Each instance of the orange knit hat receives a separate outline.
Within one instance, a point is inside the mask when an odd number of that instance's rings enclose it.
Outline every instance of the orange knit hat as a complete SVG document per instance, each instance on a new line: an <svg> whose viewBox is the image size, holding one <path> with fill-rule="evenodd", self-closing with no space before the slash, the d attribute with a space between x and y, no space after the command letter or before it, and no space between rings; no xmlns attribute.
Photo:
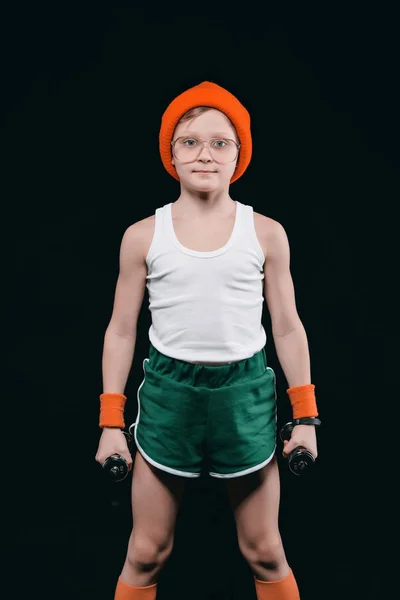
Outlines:
<svg viewBox="0 0 400 600"><path fill-rule="evenodd" d="M250 115L246 109L233 94L217 84L208 81L204 81L180 94L169 105L163 114L159 136L159 146L162 162L169 174L179 181L179 177L176 170L171 161L171 142L174 130L181 116L188 110L198 106L209 106L217 109L224 113L232 122L236 129L241 145L239 156L235 171L230 181L231 184L241 176L249 165L252 153L252 141L250 127Z"/></svg>

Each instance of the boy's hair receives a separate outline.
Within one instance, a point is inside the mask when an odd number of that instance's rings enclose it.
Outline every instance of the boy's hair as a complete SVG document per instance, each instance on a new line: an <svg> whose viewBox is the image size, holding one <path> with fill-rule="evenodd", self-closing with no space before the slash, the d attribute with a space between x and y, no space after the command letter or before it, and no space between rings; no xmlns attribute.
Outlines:
<svg viewBox="0 0 400 600"><path fill-rule="evenodd" d="M198 106L193 108L192 108L185 112L180 118L176 125L176 126L180 123L185 121L190 120L208 111L213 109L213 107L207 106Z"/></svg>

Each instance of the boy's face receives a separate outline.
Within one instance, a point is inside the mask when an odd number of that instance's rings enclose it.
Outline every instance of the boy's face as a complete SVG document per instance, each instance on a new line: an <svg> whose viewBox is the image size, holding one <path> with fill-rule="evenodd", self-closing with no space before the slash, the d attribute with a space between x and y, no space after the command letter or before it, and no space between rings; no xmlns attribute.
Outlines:
<svg viewBox="0 0 400 600"><path fill-rule="evenodd" d="M231 162L223 164L215 161L210 147L206 144L193 162L182 162L172 155L172 163L175 167L181 183L188 187L203 191L210 191L228 186L236 167L238 157ZM188 144L192 144L191 137L208 141L215 138L233 140L239 144L239 140L235 129L225 114L214 108L190 120L179 123L175 129L172 140L173 141L183 137L188 139ZM209 173L203 173L199 171L212 171ZM215 159L219 160L217 155Z"/></svg>

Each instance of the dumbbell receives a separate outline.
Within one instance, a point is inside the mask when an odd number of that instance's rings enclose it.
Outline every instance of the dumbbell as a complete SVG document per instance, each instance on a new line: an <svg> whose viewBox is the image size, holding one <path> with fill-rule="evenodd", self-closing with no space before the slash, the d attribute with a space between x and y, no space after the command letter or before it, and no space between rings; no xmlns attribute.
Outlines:
<svg viewBox="0 0 400 600"><path fill-rule="evenodd" d="M119 482L125 479L129 472L129 467L127 462L124 457L116 453L107 458L101 465L105 472L106 472L113 482ZM127 441L128 449L131 450L133 439L132 435L128 432L122 431L125 436Z"/></svg>
<svg viewBox="0 0 400 600"><path fill-rule="evenodd" d="M296 475L301 475L311 466L315 463L315 459L311 452L305 447L300 445L291 452L288 458L288 464L290 471ZM286 440L290 441L292 430L297 425L302 423L290 421L284 425L280 432L280 438L282 442ZM315 418L308 418L309 424L320 425L321 421ZM305 424L306 419L305 418L301 420Z"/></svg>

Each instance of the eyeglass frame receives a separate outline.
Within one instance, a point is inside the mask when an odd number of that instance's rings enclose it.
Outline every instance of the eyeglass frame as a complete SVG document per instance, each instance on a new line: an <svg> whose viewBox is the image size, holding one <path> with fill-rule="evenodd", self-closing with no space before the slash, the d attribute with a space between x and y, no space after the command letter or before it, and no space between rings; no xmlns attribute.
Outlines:
<svg viewBox="0 0 400 600"><path fill-rule="evenodd" d="M197 160L206 144L210 144L211 141L223 139L225 138L212 138L209 140L205 140L202 138L196 137L190 138L190 136L180 136L175 140L170 142L172 148L173 156L180 162L184 164L189 164ZM189 161L182 161L176 157L174 153L175 145L178 140L183 138L195 139L201 142L201 147L197 155L193 160ZM226 138L226 140L234 143L237 149L237 153L234 159L230 161L222 163L215 159L210 147L209 147L210 153L213 158L213 160L219 164L229 164L237 159L241 146L242 145L237 143L232 138Z"/></svg>

